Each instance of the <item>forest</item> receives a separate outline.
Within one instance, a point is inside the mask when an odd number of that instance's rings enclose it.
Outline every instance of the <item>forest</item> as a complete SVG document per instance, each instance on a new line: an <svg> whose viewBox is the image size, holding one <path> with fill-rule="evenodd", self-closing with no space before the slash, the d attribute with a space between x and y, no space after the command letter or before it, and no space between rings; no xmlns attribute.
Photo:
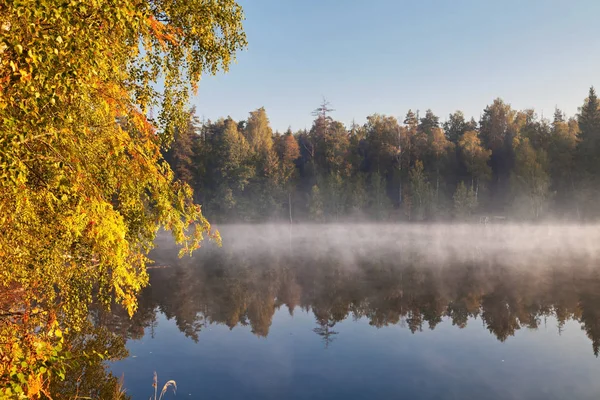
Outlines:
<svg viewBox="0 0 600 400"><path fill-rule="evenodd" d="M532 109L518 111L499 98L483 109L479 121L468 119L460 110L450 114L443 122L431 109L424 112L409 110L403 119L377 114L368 116L365 125L352 124L348 127L333 118L330 104L325 101L313 112L315 118L310 130L274 132L264 107L250 112L247 120L236 121L229 117L213 121L200 121L193 108L189 112L187 129L176 130L173 146L165 155L177 178L188 183L209 219L216 222L281 220L300 221L390 220L403 221L476 220L484 218L539 220L596 220L600 211L598 203L600 168L600 105L593 86L576 115L568 118L558 107L551 119L541 117Z"/></svg>
<svg viewBox="0 0 600 400"><path fill-rule="evenodd" d="M210 223L276 221L424 221L508 219L589 221L599 217L600 139L600 106L592 87L576 115L568 117L557 109L551 121L531 110L517 111L500 99L485 107L478 122L457 111L444 119L429 111L408 111L402 119L381 115L368 116L366 124L346 126L334 118L334 110L325 100L315 111L311 130L273 132L265 108L252 111L244 122L229 118L201 122L189 103L204 77L228 71L238 52L247 48L244 9L234 0L68 0L14 0L0 5L0 399L79 398L113 398L101 390L121 392L116 377L105 378L106 360L127 355L123 340L93 320L94 315L119 310L125 322L145 311L139 296L150 283L150 255L159 232L169 231L179 248L179 256L190 255L208 240L220 246L223 240ZM580 313L571 299L564 319L580 319L598 351L597 314ZM270 288L263 307L253 309L265 319L251 317L256 334L267 335L274 293ZM430 317L421 318L432 326L446 310L440 305ZM111 383L110 387L86 389L79 379L83 369L91 386ZM394 311L389 320L398 321L409 314ZM596 298L584 291L591 311ZM309 297L301 303L319 309ZM468 309L474 316L478 305ZM299 300L286 303L292 308Z"/></svg>

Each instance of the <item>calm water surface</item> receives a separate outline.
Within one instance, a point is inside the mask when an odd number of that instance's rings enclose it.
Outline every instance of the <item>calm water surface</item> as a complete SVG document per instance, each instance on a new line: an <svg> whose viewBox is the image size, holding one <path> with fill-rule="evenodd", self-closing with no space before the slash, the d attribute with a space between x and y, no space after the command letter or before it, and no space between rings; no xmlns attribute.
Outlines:
<svg viewBox="0 0 600 400"><path fill-rule="evenodd" d="M497 399L597 399L600 395L600 270L597 261L598 228L558 227L379 226L353 225L282 227L264 226L222 226L223 247L207 246L192 257L179 259L172 243L162 235L152 256L157 262L151 272L151 286L141 294L139 312L130 320L120 311L96 316L99 323L127 338L128 358L110 364L113 375L124 375L127 393L135 399L151 395L153 371L158 373L159 383L173 378L178 384L177 396L170 393L165 398L238 399L368 399L372 398L451 399L474 398Z"/></svg>

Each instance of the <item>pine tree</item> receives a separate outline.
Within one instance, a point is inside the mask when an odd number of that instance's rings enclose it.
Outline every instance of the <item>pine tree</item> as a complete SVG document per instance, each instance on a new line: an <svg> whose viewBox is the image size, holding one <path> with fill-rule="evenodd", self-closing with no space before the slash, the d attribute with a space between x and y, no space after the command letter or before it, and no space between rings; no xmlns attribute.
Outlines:
<svg viewBox="0 0 600 400"><path fill-rule="evenodd" d="M443 125L444 131L447 138L449 140L453 143L457 143L460 137L469 129L469 125L466 121L464 115L461 111L457 111L449 115L448 119Z"/></svg>
<svg viewBox="0 0 600 400"><path fill-rule="evenodd" d="M578 152L581 159L582 169L589 174L597 174L600 170L600 108L600 104L596 94L595 90L592 86L589 91L589 95L584 104L581 108L578 117L578 121L580 133L579 136L580 141L578 147Z"/></svg>
<svg viewBox="0 0 600 400"><path fill-rule="evenodd" d="M420 119L419 124L419 130L427 134L431 134L434 128L439 128L439 117L434 114L431 109L427 109L424 117Z"/></svg>

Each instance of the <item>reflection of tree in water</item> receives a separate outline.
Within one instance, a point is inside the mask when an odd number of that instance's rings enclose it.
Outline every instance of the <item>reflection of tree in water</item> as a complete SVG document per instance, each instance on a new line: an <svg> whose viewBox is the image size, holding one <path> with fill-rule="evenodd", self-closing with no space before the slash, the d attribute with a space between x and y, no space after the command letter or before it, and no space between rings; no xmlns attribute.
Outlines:
<svg viewBox="0 0 600 400"><path fill-rule="evenodd" d="M113 399L118 398L124 400L131 398L121 392L122 385L118 377L111 374L104 363L104 359L116 360L125 358L128 354L125 345L125 339L104 327L87 324L81 331L68 335L65 339L72 359L66 371L64 380L53 379L50 390L53 399L58 400L65 399Z"/></svg>
<svg viewBox="0 0 600 400"><path fill-rule="evenodd" d="M496 291L483 296L481 305L482 311L482 317L486 324L489 331L495 334L498 339L503 342L510 336L513 336L516 330L520 329L520 325L516 313L516 306L511 299L507 298L506 294L500 291Z"/></svg>
<svg viewBox="0 0 600 400"><path fill-rule="evenodd" d="M237 326L249 325L256 336L267 336L276 310L284 306L292 316L296 307L313 313L317 322L314 332L322 337L327 348L337 333L333 326L347 318L366 318L373 327L401 324L415 334L425 327L433 329L446 318L459 328L464 328L473 319L481 318L484 326L500 341L505 341L523 327L535 329L549 316L557 317L559 333L567 320L578 320L592 342L594 353L600 348L600 269L575 262L567 265L541 265L512 267L491 262L483 265L462 260L448 260L443 266L420 263L418 258L399 260L381 257L349 259L338 254L312 254L308 251L261 253L257 252L235 253L224 248L214 251L208 249L191 260L173 258L172 267L151 271L151 286L142 294L139 313L130 321L123 315L102 318L126 337L140 336L144 326L149 327L157 310L174 320L181 331L194 340L199 340L203 328L211 324L223 324L232 329Z"/></svg>
<svg viewBox="0 0 600 400"><path fill-rule="evenodd" d="M462 329L466 327L469 318L477 318L480 311L480 300L482 296L482 289L478 284L477 273L481 271L473 266L467 264L462 271L455 272L460 275L454 280L448 283L449 290L454 290L456 294L454 298L450 300L447 307L446 314L452 321L452 324ZM456 287L449 286L457 283Z"/></svg>
<svg viewBox="0 0 600 400"><path fill-rule="evenodd" d="M333 329L336 323L335 321L331 321L324 319L317 318L318 327L314 328L313 332L322 337L326 348L328 348L330 343L334 340L333 335L337 335L339 332L334 331Z"/></svg>
<svg viewBox="0 0 600 400"><path fill-rule="evenodd" d="M600 348L600 271L595 270L589 274L588 279L584 282L579 283L586 288L584 289L580 295L579 300L579 306L580 314L579 319L582 323L582 330L585 330L588 337L592 341L593 351L596 356L598 356Z"/></svg>

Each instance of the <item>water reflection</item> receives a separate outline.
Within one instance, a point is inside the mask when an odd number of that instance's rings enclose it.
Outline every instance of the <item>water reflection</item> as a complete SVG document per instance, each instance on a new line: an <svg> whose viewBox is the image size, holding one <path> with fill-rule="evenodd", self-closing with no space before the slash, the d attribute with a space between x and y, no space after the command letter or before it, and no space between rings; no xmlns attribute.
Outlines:
<svg viewBox="0 0 600 400"><path fill-rule="evenodd" d="M177 259L175 250L165 241L154 255L158 262L151 274L151 286L143 292L138 313L130 320L123 311L116 310L109 314L100 311L93 316L97 324L108 327L126 338L141 338L146 328L151 336L159 312L174 320L180 331L193 341L199 341L204 330L217 323L231 328L249 325L253 334L260 337L268 337L275 311L285 306L291 315L299 308L314 315L314 333L321 337L325 348L335 344L335 339L345 333L335 328L341 320L366 318L373 327L400 325L415 334L427 329L434 330L445 318L458 328L464 328L469 324L481 324L501 342L508 340L520 329L537 329L551 316L559 335L568 320L578 321L590 340L592 353L598 356L600 345L600 270L589 253L570 253L565 257L563 251L542 256L531 247L518 256L519 263L512 263L510 257L487 251L484 255L476 249L445 252L443 259L432 256L430 249L416 246L401 253L381 248L368 252L346 246L331 248L327 251L314 251L314 242L302 237L290 246L252 244L245 240L219 249L208 247L191 258Z"/></svg>
<svg viewBox="0 0 600 400"><path fill-rule="evenodd" d="M114 399L127 400L131 398L124 391L122 380L110 372L104 360L121 360L128 356L124 338L104 326L89 324L85 325L81 330L68 334L65 339L69 352L69 366L65 371L64 380L54 379L49 387L52 398L57 400L66 399Z"/></svg>

